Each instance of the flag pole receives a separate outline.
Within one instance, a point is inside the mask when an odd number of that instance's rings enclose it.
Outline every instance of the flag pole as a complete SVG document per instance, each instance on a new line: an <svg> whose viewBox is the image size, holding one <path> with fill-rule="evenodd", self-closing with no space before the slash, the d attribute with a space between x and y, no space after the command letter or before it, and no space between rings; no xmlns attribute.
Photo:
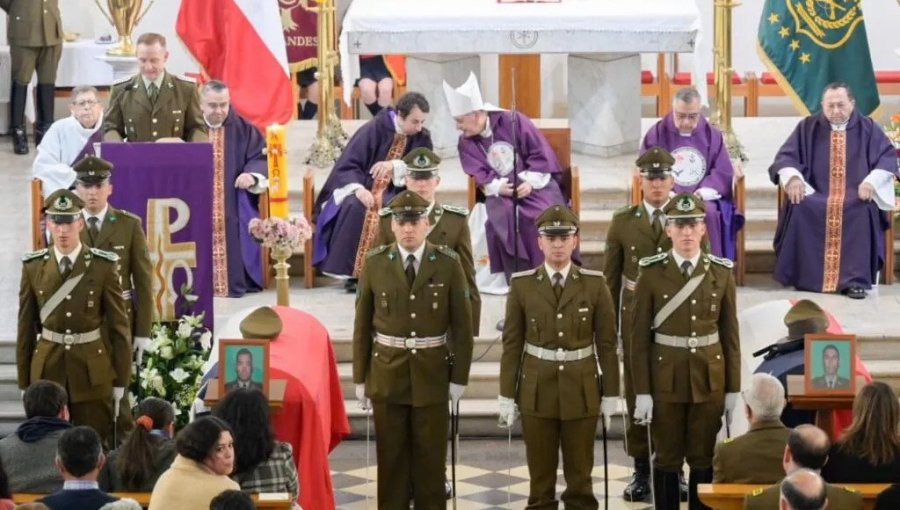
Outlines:
<svg viewBox="0 0 900 510"><path fill-rule="evenodd" d="M347 137L335 112L334 85L334 71L337 63L338 55L335 45L335 7L334 0L321 0L316 7L310 7L317 15L317 30L318 42L317 53L318 67L316 75L319 86L319 103L317 137L311 147L307 162L320 167L325 167L334 162L340 155Z"/></svg>
<svg viewBox="0 0 900 510"><path fill-rule="evenodd" d="M731 158L739 162L747 162L748 158L732 127L732 78L734 71L732 64L732 10L740 4L740 0L714 0L714 81L716 94L715 103L715 112L712 119L722 132Z"/></svg>

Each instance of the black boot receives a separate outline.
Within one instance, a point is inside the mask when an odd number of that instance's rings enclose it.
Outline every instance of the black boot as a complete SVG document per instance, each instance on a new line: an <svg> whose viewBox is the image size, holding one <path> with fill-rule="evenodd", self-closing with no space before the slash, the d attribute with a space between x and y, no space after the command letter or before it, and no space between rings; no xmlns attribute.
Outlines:
<svg viewBox="0 0 900 510"><path fill-rule="evenodd" d="M645 501L651 492L650 481L650 469L648 459L635 459L634 464L634 472L630 481L624 490L623 495L623 499L630 502L639 501Z"/></svg>
<svg viewBox="0 0 900 510"><path fill-rule="evenodd" d="M35 146L39 145L44 135L54 120L54 102L55 84L44 84L38 83L37 88L36 115L36 120L34 124L34 132Z"/></svg>
<svg viewBox="0 0 900 510"><path fill-rule="evenodd" d="M300 119L305 120L314 119L317 113L318 109L318 105L311 101L307 100L306 104L304 105L300 115Z"/></svg>
<svg viewBox="0 0 900 510"><path fill-rule="evenodd" d="M24 116L27 93L27 84L20 84L13 79L10 92L10 134L11 134L15 153L21 155L28 154L27 136L25 130L25 121Z"/></svg>
<svg viewBox="0 0 900 510"><path fill-rule="evenodd" d="M365 106L373 117L375 117L383 108L383 107L379 105L377 101L370 104L366 104Z"/></svg>
<svg viewBox="0 0 900 510"><path fill-rule="evenodd" d="M679 510L680 504L678 490L678 473L658 470L653 470L653 497L655 510Z"/></svg>
<svg viewBox="0 0 900 510"><path fill-rule="evenodd" d="M713 473L712 468L700 469L691 468L689 479L689 510L711 510L707 506L700 502L698 494L698 484L712 483Z"/></svg>

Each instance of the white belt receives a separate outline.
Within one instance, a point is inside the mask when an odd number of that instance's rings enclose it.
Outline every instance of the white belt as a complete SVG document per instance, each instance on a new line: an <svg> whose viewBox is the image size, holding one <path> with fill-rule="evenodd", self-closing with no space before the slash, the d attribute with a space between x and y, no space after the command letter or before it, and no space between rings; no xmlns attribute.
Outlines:
<svg viewBox="0 0 900 510"><path fill-rule="evenodd" d="M400 337L385 335L380 333L376 333L374 338L375 342L388 347L411 349L418 349L438 347L446 344L446 334L430 337Z"/></svg>
<svg viewBox="0 0 900 510"><path fill-rule="evenodd" d="M632 280L629 279L623 276L622 278L622 282L625 289L632 291L634 291L636 286L636 281Z"/></svg>
<svg viewBox="0 0 900 510"><path fill-rule="evenodd" d="M682 348L692 348L703 347L715 344L719 342L719 337L717 332L708 335L691 337L674 336L657 333L655 335L655 343L666 346Z"/></svg>
<svg viewBox="0 0 900 510"><path fill-rule="evenodd" d="M56 343L68 345L83 344L89 343L101 339L100 328L84 333L72 333L64 334L55 332L46 328L43 328L41 337L47 340Z"/></svg>
<svg viewBox="0 0 900 510"><path fill-rule="evenodd" d="M577 361L592 356L594 352L594 345L574 350L565 350L561 348L554 350L540 347L526 342L525 349L526 353L539 359L547 361L555 361L562 362Z"/></svg>

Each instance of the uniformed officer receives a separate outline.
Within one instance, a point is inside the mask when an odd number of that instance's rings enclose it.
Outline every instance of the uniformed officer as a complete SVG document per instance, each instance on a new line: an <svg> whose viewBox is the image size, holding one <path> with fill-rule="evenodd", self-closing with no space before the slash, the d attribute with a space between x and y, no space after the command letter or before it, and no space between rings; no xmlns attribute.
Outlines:
<svg viewBox="0 0 900 510"><path fill-rule="evenodd" d="M539 233L538 242L546 261L535 269L512 274L502 339L503 345L500 373L499 413L501 426L511 427L521 409L523 437L531 482L527 508L558 508L555 490L560 448L566 487L560 498L567 508L597 509L599 505L592 488L593 449L599 413L607 420L617 410L619 389L619 367L616 354L615 313L611 296L602 272L584 269L573 264L572 255L578 244L578 217L566 207L557 205L546 209L536 220ZM601 371L598 375L598 358Z"/></svg>
<svg viewBox="0 0 900 510"><path fill-rule="evenodd" d="M413 150L403 158L407 171L405 183L407 189L420 195L430 203L426 212L429 224L427 240L433 244L446 246L456 252L466 276L471 303L473 335L478 336L480 323L481 301L475 278L475 271L470 231L467 220L468 212L466 208L436 202L436 191L441 180L438 166L442 159L427 148L420 147ZM375 246L391 243L395 241L391 227L391 209L386 207L380 210L381 217L378 234L374 242Z"/></svg>
<svg viewBox="0 0 900 510"><path fill-rule="evenodd" d="M198 90L195 83L185 78L173 76L166 71L165 66L168 56L165 37L155 33L144 33L137 39L136 52L140 71L138 75L117 81L113 86L110 97L109 108L104 120L104 141L120 141L124 139L134 142L183 140L188 141L207 141L206 125L200 111Z"/></svg>
<svg viewBox="0 0 900 510"><path fill-rule="evenodd" d="M703 253L700 246L705 231L703 202L692 194L684 193L672 198L664 211L667 219L666 233L672 240L673 250L640 260L641 271L636 285L632 323L631 376L636 396L634 416L639 423L652 423L652 438L655 448L653 490L656 509L663 510L679 508L678 473L686 459L690 467L689 500L691 510L702 508L696 493L697 484L711 482L713 450L723 411L728 422L737 403L740 387L740 350L735 299L735 286L731 261Z"/></svg>
<svg viewBox="0 0 900 510"><path fill-rule="evenodd" d="M427 241L428 223L426 212L429 202L412 191L403 191L392 199L388 206L392 212L391 226L396 242L373 249L368 253L358 288L354 334L353 378L357 397L364 408L373 405L378 469L378 507L384 509L408 509L410 486L416 509L445 509L444 469L448 432L448 395L454 403L461 397L467 384L473 346L470 303L465 275L455 252L443 246L436 246Z"/></svg>
<svg viewBox="0 0 900 510"><path fill-rule="evenodd" d="M664 148L652 147L637 159L636 164L640 169L643 202L621 208L615 212L607 234L604 273L616 308L618 329L621 340L621 351L624 356L624 390L627 409L634 409L635 396L630 379L631 312L640 259L671 249L671 240L664 233L665 217L662 211L673 188L672 167L675 160ZM650 495L650 471L647 427L635 423L629 419L626 423L626 443L627 452L634 462L634 472L631 480L624 490L623 497L626 501L643 501Z"/></svg>
<svg viewBox="0 0 900 510"><path fill-rule="evenodd" d="M0 0L0 6L7 14L7 35L11 59L10 126L15 154L25 154L29 152L25 127L25 109L28 87L36 70L38 78L36 103L35 136L35 146L40 144L42 137L54 120L54 97L57 69L62 50L63 35L58 0Z"/></svg>
<svg viewBox="0 0 900 510"><path fill-rule="evenodd" d="M28 253L24 256L19 299L19 317L17 343L18 386L23 389L38 379L48 379L63 385L68 390L72 423L93 427L104 439L107 447L112 447L114 398L121 401L131 373L131 337L129 321L116 268L118 256L113 253L85 246L80 242L79 235L84 226L82 215L83 201L69 190L57 190L45 200L47 223L54 241L50 248Z"/></svg>

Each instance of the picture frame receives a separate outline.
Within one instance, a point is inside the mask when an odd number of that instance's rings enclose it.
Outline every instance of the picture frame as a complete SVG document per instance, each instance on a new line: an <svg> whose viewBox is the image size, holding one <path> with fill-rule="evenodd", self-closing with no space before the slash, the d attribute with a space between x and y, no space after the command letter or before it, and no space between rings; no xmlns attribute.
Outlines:
<svg viewBox="0 0 900 510"><path fill-rule="evenodd" d="M805 334L804 341L804 387L807 396L834 396L847 395L852 396L856 394L855 360L856 356L856 336L839 334Z"/></svg>
<svg viewBox="0 0 900 510"><path fill-rule="evenodd" d="M218 392L219 398L223 398L228 392L241 387L248 387L261 390L268 398L270 383L270 341L263 339L219 339L219 351Z"/></svg>

